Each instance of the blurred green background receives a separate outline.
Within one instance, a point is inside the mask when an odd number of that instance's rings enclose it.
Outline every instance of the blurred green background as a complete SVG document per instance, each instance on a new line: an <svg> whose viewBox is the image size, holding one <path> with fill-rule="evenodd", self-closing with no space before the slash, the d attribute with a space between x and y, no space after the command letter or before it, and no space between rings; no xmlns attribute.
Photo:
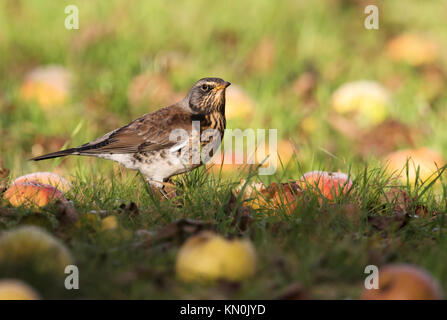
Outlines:
<svg viewBox="0 0 447 320"><path fill-rule="evenodd" d="M229 116L228 128L277 128L280 139L291 141L300 164L305 170L320 167L330 170L342 169L348 163L383 157L386 153L402 148L426 146L444 154L447 146L447 134L445 129L447 96L446 89L447 5L445 1L426 2L389 0L379 2L348 0L308 1L142 1L65 1L1 0L0 5L0 155L5 167L13 169L14 175L39 170L49 171L49 162L31 163L25 159L66 146L79 145L122 125L140 115L176 101L201 77L218 76L232 82L249 100L248 111L238 116ZM366 126L359 126L359 119L339 115L331 106L331 95L345 82L371 80L378 82L391 96L384 121ZM51 103L51 93L26 83L31 71L49 65L59 65L70 80L63 82L63 97ZM73 158L63 160L56 170L70 172L78 163L106 171L113 165L105 161ZM370 3L379 7L379 31L364 28L365 8ZM79 10L79 30L67 30L64 26L66 5L75 4ZM416 44L403 42L390 49L390 42L404 34L417 35ZM405 54L422 55L422 62L406 60ZM50 103L38 102L39 97L50 95ZM62 82L56 74L56 87Z"/></svg>

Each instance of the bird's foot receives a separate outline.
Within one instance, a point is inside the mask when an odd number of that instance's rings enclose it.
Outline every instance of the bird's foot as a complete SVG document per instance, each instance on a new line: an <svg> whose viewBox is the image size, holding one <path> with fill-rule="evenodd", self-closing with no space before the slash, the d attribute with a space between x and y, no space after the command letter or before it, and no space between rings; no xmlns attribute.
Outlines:
<svg viewBox="0 0 447 320"><path fill-rule="evenodd" d="M173 182L167 181L169 182L163 182L163 186L162 189L164 193L165 193L168 198L174 198L177 196L176 191L175 184L171 183Z"/></svg>
<svg viewBox="0 0 447 320"><path fill-rule="evenodd" d="M173 183L169 182L158 182L150 181L148 180L150 187L154 194L158 194L161 198L162 199L169 200L176 197L175 185Z"/></svg>

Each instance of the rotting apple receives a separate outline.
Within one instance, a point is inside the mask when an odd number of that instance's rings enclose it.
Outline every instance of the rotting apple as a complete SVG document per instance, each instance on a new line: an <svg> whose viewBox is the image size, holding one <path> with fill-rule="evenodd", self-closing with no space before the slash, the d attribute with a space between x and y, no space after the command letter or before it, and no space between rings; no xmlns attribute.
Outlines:
<svg viewBox="0 0 447 320"><path fill-rule="evenodd" d="M346 194L350 190L352 186L352 182L347 174L338 172L315 171L311 171L302 175L297 183L302 190L311 190L329 200L334 200L341 194Z"/></svg>
<svg viewBox="0 0 447 320"><path fill-rule="evenodd" d="M13 184L4 192L3 197L6 200L13 206L16 207L24 206L25 207L42 207L47 205L58 200L65 202L67 201L64 196L62 192L58 189L50 185L45 184L31 183L25 183Z"/></svg>
<svg viewBox="0 0 447 320"><path fill-rule="evenodd" d="M176 272L179 279L186 282L208 282L221 279L232 281L242 281L254 275L256 266L256 255L255 250L251 242L247 239L234 239L228 240L218 234L208 231L204 231L197 235L190 237L183 245L178 252L176 264Z"/></svg>
<svg viewBox="0 0 447 320"><path fill-rule="evenodd" d="M69 251L63 243L43 229L35 226L25 226L10 230L1 234L0 239L0 265L12 268L20 268L25 267L33 268L38 273L52 273L56 275L63 275L66 266L73 263L73 259Z"/></svg>

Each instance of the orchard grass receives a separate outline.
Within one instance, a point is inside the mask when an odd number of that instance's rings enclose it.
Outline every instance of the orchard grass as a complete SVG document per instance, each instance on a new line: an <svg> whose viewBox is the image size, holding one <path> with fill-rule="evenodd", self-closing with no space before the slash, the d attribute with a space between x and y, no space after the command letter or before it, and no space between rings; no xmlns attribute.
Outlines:
<svg viewBox="0 0 447 320"><path fill-rule="evenodd" d="M209 173L205 167L173 179L177 196L168 200L151 190L140 175L116 167L110 176L80 168L72 179L74 187L66 194L80 219L74 223L68 223L61 218L60 207L52 205L37 209L14 208L4 205L1 210L9 209L9 214L1 216L0 225L3 230L26 224L38 225L62 239L71 251L80 272L80 290L65 290L59 278L43 278L26 270L11 270L10 277L19 277L38 287L41 295L46 298L164 299L205 298L264 299L282 298L288 294L317 299L344 298L358 298L363 286L365 267L370 264L381 266L388 263L400 262L413 263L430 271L441 283L445 283L443 249L447 244L445 213L445 185L438 179L444 168L429 182L414 185L401 183L381 167L352 169L350 176L354 184L345 194L341 194L332 201L324 199L314 190L309 189L296 198L300 205L290 214L282 207L264 207L249 210L249 224L242 225L237 213L245 203L233 190L240 181ZM253 243L257 252L257 270L255 276L239 283L230 283L222 280L212 284L183 284L175 275L175 258L181 244L190 236L202 230L213 230L227 237L248 237ZM115 230L101 230L101 218L114 215L120 224ZM239 174L249 182L265 179L253 172ZM412 198L404 204L400 194L389 191L396 188ZM279 182L277 176L267 178L272 182Z"/></svg>

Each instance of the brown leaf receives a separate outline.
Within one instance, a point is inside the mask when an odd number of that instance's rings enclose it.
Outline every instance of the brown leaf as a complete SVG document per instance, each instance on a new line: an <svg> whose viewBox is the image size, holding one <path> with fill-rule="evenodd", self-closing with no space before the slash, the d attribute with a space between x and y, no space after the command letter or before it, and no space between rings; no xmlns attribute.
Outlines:
<svg viewBox="0 0 447 320"><path fill-rule="evenodd" d="M127 94L130 105L134 107L150 104L151 105L168 105L176 102L179 97L175 92L168 79L164 75L160 74L143 73L135 77L130 83Z"/></svg>
<svg viewBox="0 0 447 320"><path fill-rule="evenodd" d="M49 137L41 135L37 135L34 139L33 145L32 145L31 149L31 153L33 157L35 157L43 154L46 153L52 152L56 150L60 150L69 139L70 138L62 137Z"/></svg>
<svg viewBox="0 0 447 320"><path fill-rule="evenodd" d="M11 208L0 207L0 216L4 217L13 216L15 214L15 210Z"/></svg>
<svg viewBox="0 0 447 320"><path fill-rule="evenodd" d="M237 33L231 30L221 30L223 31L218 31L214 32L214 36L212 38L216 39L222 46L226 51L235 50L236 46L237 46L240 39Z"/></svg>
<svg viewBox="0 0 447 320"><path fill-rule="evenodd" d="M397 187L391 187L388 191L384 192L381 197L381 202L385 204L391 204L393 207L393 211L398 212L402 212L407 213L412 202L411 196L403 188Z"/></svg>
<svg viewBox="0 0 447 320"><path fill-rule="evenodd" d="M139 210L137 205L133 202L130 202L129 205L127 205L123 203L119 206L120 213L121 213L131 216L129 217L134 217L138 215L139 214Z"/></svg>
<svg viewBox="0 0 447 320"><path fill-rule="evenodd" d="M287 213L291 214L298 205L298 197L303 193L297 183L282 183L280 184L272 183L267 189L268 194L270 195L271 203L275 208L285 207Z"/></svg>
<svg viewBox="0 0 447 320"><path fill-rule="evenodd" d="M433 218L437 216L438 213L435 211L431 211L424 205L419 204L415 206L415 215L418 217L429 217Z"/></svg>
<svg viewBox="0 0 447 320"><path fill-rule="evenodd" d="M276 298L273 299L278 300L306 300L310 299L309 295L305 291L303 287L300 283L296 282L289 285L285 288L282 291Z"/></svg>
<svg viewBox="0 0 447 320"><path fill-rule="evenodd" d="M57 211L56 216L60 224L60 228L65 228L73 225L79 220L79 216L78 214L71 204L66 201L57 200L55 204L56 208L57 206Z"/></svg>
<svg viewBox="0 0 447 320"><path fill-rule="evenodd" d="M373 151L375 155L384 155L395 150L399 147L404 146L413 146L415 133L413 129L394 119L389 119L378 125L371 128L364 132L359 136L353 138L357 139L356 147L363 156L368 157Z"/></svg>
<svg viewBox="0 0 447 320"><path fill-rule="evenodd" d="M253 217L251 213L251 208L247 206L240 206L236 211L236 213L233 220L231 224L231 226L237 226L240 231L243 232L247 231L253 221Z"/></svg>
<svg viewBox="0 0 447 320"><path fill-rule="evenodd" d="M175 239L179 239L182 241L191 235L199 232L203 230L207 230L212 229L214 223L210 222L205 222L205 221L183 218L166 225L159 230L153 235L148 235L147 241L151 242L165 241L169 241Z"/></svg>
<svg viewBox="0 0 447 320"><path fill-rule="evenodd" d="M400 212L396 212L393 216L383 216L377 215L368 217L368 222L374 227L378 230L384 231L393 230L397 230L403 228L408 222L409 217L406 213L399 211Z"/></svg>
<svg viewBox="0 0 447 320"><path fill-rule="evenodd" d="M292 84L291 88L293 93L300 97L301 98L305 101L309 101L312 97L314 91L317 85L317 73L313 71L309 71L302 73Z"/></svg>
<svg viewBox="0 0 447 320"><path fill-rule="evenodd" d="M341 116L335 115L337 114L332 114L328 119L329 124L337 131L346 137L350 139L355 139L360 136L362 131L361 130L356 124L354 121L348 119Z"/></svg>

